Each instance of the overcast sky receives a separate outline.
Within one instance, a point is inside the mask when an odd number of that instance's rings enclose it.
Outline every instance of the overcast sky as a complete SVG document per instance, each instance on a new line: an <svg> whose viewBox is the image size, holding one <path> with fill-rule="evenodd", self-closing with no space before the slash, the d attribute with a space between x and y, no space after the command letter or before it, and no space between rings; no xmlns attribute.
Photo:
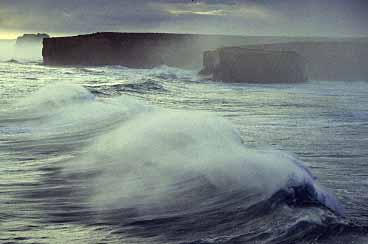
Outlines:
<svg viewBox="0 0 368 244"><path fill-rule="evenodd" d="M45 32L55 35L86 33L101 31L166 32L227 34L252 35L334 36L368 36L368 0L214 0L155 0L33 0L0 0L0 37L13 36L20 33Z"/></svg>

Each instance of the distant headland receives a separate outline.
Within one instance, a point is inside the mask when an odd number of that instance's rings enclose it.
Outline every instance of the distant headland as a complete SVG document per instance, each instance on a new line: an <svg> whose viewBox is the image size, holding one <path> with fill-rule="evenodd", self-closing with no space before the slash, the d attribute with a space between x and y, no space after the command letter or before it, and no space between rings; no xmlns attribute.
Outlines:
<svg viewBox="0 0 368 244"><path fill-rule="evenodd" d="M189 34L153 33L122 33L104 32L85 35L67 37L49 38L44 39L43 46L43 53L44 63L48 65L120 65L132 68L151 68L162 65L191 69L192 68L200 68L202 65L202 55L204 51L225 46L237 46L247 43L247 38L238 36L205 35Z"/></svg>
<svg viewBox="0 0 368 244"><path fill-rule="evenodd" d="M50 36L48 34L44 33L38 33L36 34L25 34L17 38L16 42L16 46L18 47L30 45L35 44L42 44L42 42L44 38L50 38Z"/></svg>
<svg viewBox="0 0 368 244"><path fill-rule="evenodd" d="M132 68L151 68L162 65L184 68L202 69L201 73L213 79L228 82L252 82L275 83L285 82L290 83L305 81L309 79L318 80L368 80L368 71L361 67L368 67L368 41L359 39L306 38L302 39L286 37L254 37L211 35L161 33L123 33L104 32L84 35L52 38L43 37L43 59L45 65L78 65L87 66L120 65Z"/></svg>

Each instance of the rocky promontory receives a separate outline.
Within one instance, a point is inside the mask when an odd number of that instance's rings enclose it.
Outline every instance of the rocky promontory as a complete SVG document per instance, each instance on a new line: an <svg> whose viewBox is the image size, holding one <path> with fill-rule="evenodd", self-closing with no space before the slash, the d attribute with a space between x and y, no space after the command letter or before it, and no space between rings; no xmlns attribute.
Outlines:
<svg viewBox="0 0 368 244"><path fill-rule="evenodd" d="M202 64L202 56L204 51L225 46L245 45L250 42L258 43L249 38L236 36L205 35L189 34L153 33L125 33L103 32L99 33L67 37L47 38L43 40L43 60L46 65L120 65L132 68L150 68L162 65L165 65L182 68L193 68L200 69Z"/></svg>
<svg viewBox="0 0 368 244"><path fill-rule="evenodd" d="M297 42L280 43L257 45L245 46L245 48L255 48L267 51L292 51L297 53L305 59L306 63L306 71L307 75L310 80L341 81L368 81L368 41L366 40L357 38L343 41L319 41Z"/></svg>
<svg viewBox="0 0 368 244"><path fill-rule="evenodd" d="M305 71L305 61L300 55L292 51L278 51L255 49L236 47L231 47L229 48L222 48L212 51L208 51L204 53L203 67L204 67L200 74L205 75L211 75L212 79L217 81L232 82L263 83L295 83L307 81L307 77Z"/></svg>
<svg viewBox="0 0 368 244"><path fill-rule="evenodd" d="M39 33L35 34L24 34L24 35L17 38L16 42L16 46L19 47L31 45L38 44L42 44L43 39L45 38L49 38L51 37L47 34L43 33Z"/></svg>
<svg viewBox="0 0 368 244"><path fill-rule="evenodd" d="M368 42L364 39L315 39L311 38L307 39L272 37L251 37L189 34L155 33L125 33L104 32L70 37L44 38L42 52L44 64L49 65L80 65L84 66L119 65L131 68L150 68L165 65L182 68L199 69L203 67L202 74L207 74L215 80L230 82L279 82L283 83L300 82L307 80L368 80Z"/></svg>

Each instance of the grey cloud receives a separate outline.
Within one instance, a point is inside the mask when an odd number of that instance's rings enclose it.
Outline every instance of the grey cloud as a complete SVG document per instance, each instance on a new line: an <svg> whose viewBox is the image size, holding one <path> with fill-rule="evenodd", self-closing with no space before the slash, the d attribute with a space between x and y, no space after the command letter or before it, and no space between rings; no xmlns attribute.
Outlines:
<svg viewBox="0 0 368 244"><path fill-rule="evenodd" d="M351 0L327 0L323 1L311 0L302 1L288 0L196 0L193 4L192 0L143 0L127 1L105 0L65 0L61 1L41 0L0 0L0 30L7 30L29 32L72 33L83 33L99 31L167 31L236 34L269 35L368 35L365 25L367 21L366 11L368 10L367 1Z"/></svg>

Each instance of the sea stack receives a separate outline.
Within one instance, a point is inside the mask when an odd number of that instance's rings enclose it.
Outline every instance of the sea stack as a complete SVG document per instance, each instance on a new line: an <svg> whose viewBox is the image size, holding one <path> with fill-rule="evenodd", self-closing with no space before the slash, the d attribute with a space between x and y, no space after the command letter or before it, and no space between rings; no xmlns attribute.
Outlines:
<svg viewBox="0 0 368 244"><path fill-rule="evenodd" d="M244 45L248 43L247 37L233 36L207 35L187 34L155 33L125 33L104 32L100 33L66 37L48 38L43 40L43 56L44 64L49 65L81 65L88 66L111 65L120 65L131 68L153 68L161 65L165 65L182 68L199 69L202 67L202 55L204 51L223 46Z"/></svg>
<svg viewBox="0 0 368 244"><path fill-rule="evenodd" d="M336 41L316 41L280 43L246 46L244 48L254 48L269 51L289 51L296 52L304 58L306 62L306 71L307 75L310 80L339 81L364 81L368 80L368 39L355 39Z"/></svg>
<svg viewBox="0 0 368 244"><path fill-rule="evenodd" d="M298 83L307 81L307 76L305 70L305 61L298 53L291 51L277 51L236 47L230 47L228 48L222 48L212 51L208 51L204 53L203 64L204 67L200 74L205 75L210 75L213 80L227 82L250 83Z"/></svg>
<svg viewBox="0 0 368 244"><path fill-rule="evenodd" d="M368 41L364 39L340 39L292 41L286 38L273 39L269 38L233 36L161 33L125 33L103 32L91 34L67 37L45 38L38 34L37 36L43 38L43 48L42 52L44 65L77 65L86 66L119 65L131 68L151 68L163 65L187 69L203 69L201 73L209 75L215 80L229 82L296 83L311 80L341 81L368 80ZM19 40L31 39L27 34Z"/></svg>
<svg viewBox="0 0 368 244"><path fill-rule="evenodd" d="M47 34L43 33L38 33L36 34L24 34L24 35L17 38L16 42L16 46L19 47L25 47L31 45L37 45L42 44L43 39L45 38L49 38L51 37Z"/></svg>

